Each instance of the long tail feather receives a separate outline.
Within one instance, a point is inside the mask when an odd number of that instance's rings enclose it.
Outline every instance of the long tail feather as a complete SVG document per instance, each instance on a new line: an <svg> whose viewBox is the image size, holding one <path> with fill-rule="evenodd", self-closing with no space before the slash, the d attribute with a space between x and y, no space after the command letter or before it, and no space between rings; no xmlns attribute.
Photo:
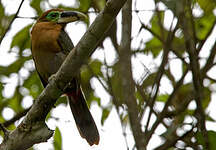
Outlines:
<svg viewBox="0 0 216 150"><path fill-rule="evenodd" d="M98 145L99 141L99 135L98 130L91 114L89 110L84 97L81 91L81 89L77 90L79 91L69 93L67 94L68 96L70 107L76 123L78 129L81 136L82 137L86 139L90 146L94 144Z"/></svg>

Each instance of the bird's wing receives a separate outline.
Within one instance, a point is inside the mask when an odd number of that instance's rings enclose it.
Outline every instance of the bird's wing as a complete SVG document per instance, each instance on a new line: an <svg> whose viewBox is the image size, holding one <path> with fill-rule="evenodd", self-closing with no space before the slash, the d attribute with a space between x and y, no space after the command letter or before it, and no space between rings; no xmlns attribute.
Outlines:
<svg viewBox="0 0 216 150"><path fill-rule="evenodd" d="M58 40L58 44L59 44L62 50L62 52L66 54L67 55L74 47L74 46L70 38L67 33L63 30L61 30L61 31L57 40Z"/></svg>
<svg viewBox="0 0 216 150"><path fill-rule="evenodd" d="M37 73L38 73L38 74L43 86L46 87L47 83L41 76L38 71L37 68L35 68ZM32 49L32 42L31 44L31 51ZM35 63L34 57L31 58L34 60Z"/></svg>
<svg viewBox="0 0 216 150"><path fill-rule="evenodd" d="M36 70L42 83L44 87L45 88L48 83L46 82L48 81L46 81L42 78L40 74L37 70L36 68Z"/></svg>
<svg viewBox="0 0 216 150"><path fill-rule="evenodd" d="M57 40L59 45L60 45L62 51L57 54L60 60L60 57L64 57L69 54L69 53L74 47L74 46L70 38L67 33L63 30L62 29L59 35L58 40ZM77 78L72 80L65 92L70 92L74 90L77 90L81 87L74 87L74 85L79 86L79 83L76 82L79 82L79 75L77 75Z"/></svg>

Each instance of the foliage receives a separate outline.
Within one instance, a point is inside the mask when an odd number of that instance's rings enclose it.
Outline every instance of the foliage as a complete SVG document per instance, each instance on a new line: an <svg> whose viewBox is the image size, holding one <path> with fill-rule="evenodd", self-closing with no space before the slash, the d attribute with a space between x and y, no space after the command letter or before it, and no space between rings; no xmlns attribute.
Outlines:
<svg viewBox="0 0 216 150"><path fill-rule="evenodd" d="M161 64L155 66L145 78L140 77L139 82L133 79L135 89L133 94L137 99L137 106L134 108L139 108L139 115L140 123L144 116L148 117L148 121L144 123L143 132L150 134L156 133L155 129L160 125L164 126L167 130L163 134L159 135L165 142L159 146L169 149L178 148L178 141L184 142L183 147L197 149L200 147L205 148L208 140L210 149L216 149L215 140L216 136L215 131L209 130L202 126L206 121L215 123L213 117L206 113L210 104L213 100L212 95L214 92L215 78L208 74L209 70L215 67L214 61L216 48L214 43L210 48L205 46L211 35L215 26L216 21L214 12L216 4L214 0L184 0L180 1L176 0L155 0L155 6L163 4L165 8L163 11L157 8L153 11L152 16L148 24L144 24L140 17L140 28L138 36L143 36L141 31L147 31L151 34L151 38L144 42L144 46L137 46L132 46L131 58L141 55L152 57L154 62L157 58L162 58ZM4 108L9 108L13 110L15 117L26 109L23 105L24 99L28 96L35 100L43 89L33 65L30 54L30 31L33 24L28 24L14 35L8 53L11 55L16 55L16 59L9 65L0 65L0 124L8 121L3 114ZM121 122L124 126L129 125L130 118L128 108L123 98L124 92L121 84L123 75L119 73L120 67L120 60L119 50L120 44L118 44L116 35L117 31L117 26L115 21L110 30L104 35L104 39L110 38L117 56L114 62L110 65L104 60L91 58L87 64L81 70L81 79L82 89L90 107L92 103L96 103L102 110L101 123L103 125L111 112L112 108L116 108ZM77 0L75 6L65 6L61 4L55 7L73 10L81 11L89 15L89 11L93 10L97 12L101 11L105 4L105 0ZM102 106L101 99L94 91L92 84L92 79L97 79L111 97L110 103L105 106ZM0 33L6 32L7 26L14 16L6 14L5 8L0 0ZM49 4L48 0L33 0L29 3L38 17L45 9L44 4ZM53 144L55 149L62 149L62 139L60 130L56 127ZM6 96L4 93L8 90L7 86L12 83L6 81L15 75L17 78L17 82L11 96ZM181 62L182 67L178 69L182 74L180 78L176 77L171 64L175 59ZM167 11L171 12L174 17L171 28L166 28L165 16ZM173 92L162 93L167 86L161 84L163 79L167 79ZM190 117L197 121L189 122L190 128L194 128L194 130L184 130L184 126L188 125L187 120ZM148 124L152 115L157 119L153 124L157 127L153 128ZM197 61L198 65L198 74L194 73L192 61ZM67 104L65 97L61 97L55 105ZM203 59L200 53L207 50L210 54ZM162 110L156 111L155 106L158 104L164 104ZM197 56L191 56L190 49L194 46ZM177 130L183 130L186 136L177 135ZM147 142L145 146L147 146L151 136L143 136ZM15 126L13 121L8 128L12 130ZM202 13L197 15L192 12L197 9ZM184 82L186 74L193 76ZM191 103L196 103L195 109L189 107ZM100 44L101 49L106 49L101 42ZM149 108L150 112L146 115L146 108ZM54 116L50 113L47 119ZM88 26L89 20L84 22ZM136 42L141 45L143 41ZM137 38L131 38L133 42ZM203 82L209 82L205 86ZM135 15L139 12L133 12ZM167 144L169 141L172 145ZM145 70L142 74L146 74ZM215 43L215 38L212 42ZM201 101L199 104L199 97ZM198 87L196 86L198 81Z"/></svg>
<svg viewBox="0 0 216 150"><path fill-rule="evenodd" d="M54 138L54 144L53 142L54 146L54 149L57 150L61 150L62 148L62 140L61 133L58 127L56 127Z"/></svg>

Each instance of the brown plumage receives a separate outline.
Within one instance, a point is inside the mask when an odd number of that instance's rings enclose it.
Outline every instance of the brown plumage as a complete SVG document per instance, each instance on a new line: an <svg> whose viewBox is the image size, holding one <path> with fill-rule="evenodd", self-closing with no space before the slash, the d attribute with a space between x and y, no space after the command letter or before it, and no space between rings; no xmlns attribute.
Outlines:
<svg viewBox="0 0 216 150"><path fill-rule="evenodd" d="M60 9L52 9L47 11L38 19L36 23L33 27L31 33L32 53L33 59L35 63L36 69L42 82L44 87L48 84L48 80L50 76L56 73L70 51L74 48L72 41L64 30L67 23L86 18L84 14L77 12L67 12ZM81 136L87 140L90 145L97 144L99 143L99 134L97 128L90 112L87 105L83 94L81 90L80 85L78 81L78 77L72 80L69 87L65 91L66 95L67 94L71 110L73 115L78 129Z"/></svg>

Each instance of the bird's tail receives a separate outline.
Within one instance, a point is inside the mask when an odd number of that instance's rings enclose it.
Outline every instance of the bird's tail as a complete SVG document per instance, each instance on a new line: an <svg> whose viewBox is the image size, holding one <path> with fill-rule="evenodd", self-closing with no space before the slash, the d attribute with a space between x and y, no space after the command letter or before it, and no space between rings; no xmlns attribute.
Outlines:
<svg viewBox="0 0 216 150"><path fill-rule="evenodd" d="M73 92L67 93L69 101L69 104L73 115L78 129L81 136L81 137L85 138L90 145L96 144L97 146L99 142L99 135L98 130L91 114L89 110L82 92L80 88L78 88L80 89L75 91L77 92Z"/></svg>

